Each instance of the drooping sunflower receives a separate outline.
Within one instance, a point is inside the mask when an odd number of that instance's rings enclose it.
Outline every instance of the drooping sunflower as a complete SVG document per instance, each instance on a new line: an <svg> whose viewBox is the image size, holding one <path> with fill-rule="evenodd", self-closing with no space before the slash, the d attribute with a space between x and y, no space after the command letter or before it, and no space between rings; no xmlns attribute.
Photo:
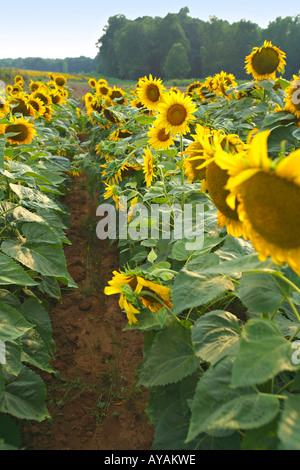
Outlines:
<svg viewBox="0 0 300 470"><path fill-rule="evenodd" d="M174 135L179 134L183 135L190 131L190 123L197 118L193 114L197 109L196 105L189 96L186 96L182 93L166 93L164 97L164 101L158 105L158 110L157 125L164 128L166 133L168 132Z"/></svg>
<svg viewBox="0 0 300 470"><path fill-rule="evenodd" d="M196 128L195 145L191 145L189 151L191 155L197 154L187 158L185 165L186 172L190 181L194 181L197 177L202 180L202 191L208 190L210 196L217 209L217 223L220 228L226 226L228 235L236 237L242 236L247 238L241 222L240 222L236 207L233 208L229 206L226 199L229 193L226 187L229 174L216 163L215 158L216 152L222 150L229 154L233 160L236 154L246 146L241 139L235 134L226 134L221 130L217 131L212 129L203 128L199 124ZM197 162L199 166L196 166Z"/></svg>
<svg viewBox="0 0 300 470"><path fill-rule="evenodd" d="M149 129L148 134L149 139L148 143L151 148L165 150L170 148L174 143L174 138L171 134L170 132L166 132L164 127L161 127L155 124Z"/></svg>
<svg viewBox="0 0 300 470"><path fill-rule="evenodd" d="M172 304L170 300L170 289L167 287L155 282L149 280L142 276L140 272L132 271L122 272L114 271L112 280L108 282L109 286L105 287L104 292L107 295L119 294L119 304L121 309L126 311L129 325L139 323L135 315L140 313L137 303L139 299L145 307L156 313L165 305L172 308ZM143 295L139 295L142 291Z"/></svg>
<svg viewBox="0 0 300 470"><path fill-rule="evenodd" d="M204 84L199 81L195 81L189 85L188 86L186 90L186 95L191 96L189 97L193 98L194 91L201 87Z"/></svg>
<svg viewBox="0 0 300 470"><path fill-rule="evenodd" d="M64 102L64 99L61 93L58 92L60 91L54 91L50 93L50 96L53 104L57 106L61 106Z"/></svg>
<svg viewBox="0 0 300 470"><path fill-rule="evenodd" d="M165 88L162 84L162 79L153 78L150 73L149 78L145 76L139 80L138 84L137 93L140 100L148 109L152 110L156 110L160 102L162 101Z"/></svg>
<svg viewBox="0 0 300 470"><path fill-rule="evenodd" d="M285 107L284 109L295 115L297 119L300 119L300 76L293 75L293 79L294 79L291 83L286 89L285 91L287 96L286 96L284 100L285 102Z"/></svg>
<svg viewBox="0 0 300 470"><path fill-rule="evenodd" d="M129 130L125 128L118 128L116 131L112 132L108 138L108 140L114 141L117 142L121 139L124 139L132 136L132 131Z"/></svg>
<svg viewBox="0 0 300 470"><path fill-rule="evenodd" d="M266 41L265 39L263 46L259 47L254 47L250 55L246 56L245 61L246 64L245 67L247 73L252 75L255 80L276 79L276 71L283 73L286 62L285 60L286 54L277 47L272 45L271 41Z"/></svg>
<svg viewBox="0 0 300 470"><path fill-rule="evenodd" d="M117 185L113 184L105 183L106 187L104 195L103 194L104 199L107 199L112 198L115 203L117 211L119 208L120 204L119 200L120 198L119 193L119 189Z"/></svg>
<svg viewBox="0 0 300 470"><path fill-rule="evenodd" d="M115 103L123 105L126 105L127 103L126 93L125 92L122 88L114 86L110 91L109 96L111 100Z"/></svg>
<svg viewBox="0 0 300 470"><path fill-rule="evenodd" d="M12 145L30 144L36 134L36 131L34 127L34 124L27 119L27 120L23 117L18 118L12 116L10 119L10 123L4 125L4 133L7 134L14 133L15 135L7 137L8 142Z"/></svg>
<svg viewBox="0 0 300 470"><path fill-rule="evenodd" d="M225 96L228 100L229 99L229 95L228 95L227 91L236 86L237 86L237 83L233 74L227 74L226 72L222 71L221 72L215 75L212 80L212 87L214 91L217 95Z"/></svg>
<svg viewBox="0 0 300 470"><path fill-rule="evenodd" d="M20 94L10 100L9 105L10 103L11 112L13 115L17 114L21 114L25 117L34 117L35 115L34 109L29 102L28 97L24 95Z"/></svg>
<svg viewBox="0 0 300 470"><path fill-rule="evenodd" d="M154 162L153 155L149 146L147 146L144 150L144 158L143 156L144 162L143 167L143 171L145 174L145 180L147 187L151 187L152 182L155 177L155 166Z"/></svg>
<svg viewBox="0 0 300 470"><path fill-rule="evenodd" d="M239 217L249 238L258 254L259 259L265 261L269 255L278 266L286 263L300 276L300 150L296 150L286 157L275 160L270 159L268 154L267 141L271 131L266 130L254 135L247 150L236 155L234 159L224 152L217 152L216 161L219 166L228 172L229 176L226 188L230 193L227 199L228 205L233 208L238 201L237 209Z"/></svg>
<svg viewBox="0 0 300 470"><path fill-rule="evenodd" d="M210 128L197 124L195 130L195 134L191 135L193 142L188 145L186 149L183 153L186 156L183 163L183 168L184 168L188 183L199 181L205 181L206 177L206 166L200 168L205 162L208 154L211 158L213 155L213 151L211 147L211 142L212 132ZM205 183L201 189L204 190L205 188Z"/></svg>

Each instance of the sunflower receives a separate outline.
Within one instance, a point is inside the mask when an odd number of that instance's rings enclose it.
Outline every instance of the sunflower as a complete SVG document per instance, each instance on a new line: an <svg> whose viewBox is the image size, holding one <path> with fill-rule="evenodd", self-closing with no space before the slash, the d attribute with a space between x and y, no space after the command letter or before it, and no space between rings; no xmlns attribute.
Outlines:
<svg viewBox="0 0 300 470"><path fill-rule="evenodd" d="M111 198L114 200L116 207L117 211L119 208L119 204L120 206L119 199L119 191L118 186L113 184L105 183L106 187L105 191L104 196L103 196L105 200Z"/></svg>
<svg viewBox="0 0 300 470"><path fill-rule="evenodd" d="M33 92L32 95L33 99L38 98L43 102L44 106L51 106L52 102L52 100L50 94L44 89L39 88L38 90Z"/></svg>
<svg viewBox="0 0 300 470"><path fill-rule="evenodd" d="M148 142L150 147L154 149L158 149L165 150L170 148L174 143L174 138L170 133L165 131L165 128L157 125L153 125L149 130L148 133L148 137L150 138Z"/></svg>
<svg viewBox="0 0 300 470"><path fill-rule="evenodd" d="M143 156L144 162L143 167L143 171L145 174L145 180L147 187L151 187L152 180L155 178L155 174L154 170L155 168L153 156L151 150L149 146L147 146L144 150L144 158Z"/></svg>
<svg viewBox="0 0 300 470"><path fill-rule="evenodd" d="M11 112L13 115L17 114L21 114L25 117L34 117L35 115L34 109L29 102L28 98L23 95L19 95L11 99L9 103L11 108Z"/></svg>
<svg viewBox="0 0 300 470"><path fill-rule="evenodd" d="M20 75L16 75L14 79L14 82L19 85L23 87L24 81L23 77Z"/></svg>
<svg viewBox="0 0 300 470"><path fill-rule="evenodd" d="M118 88L114 86L114 88L110 90L109 96L112 101L118 103L116 104L126 105L127 103L127 99L125 95L125 92L120 88Z"/></svg>
<svg viewBox="0 0 300 470"><path fill-rule="evenodd" d="M294 80L291 83L286 89L285 91L287 95L284 100L285 102L285 107L284 109L295 115L297 119L300 119L300 76L293 75Z"/></svg>
<svg viewBox="0 0 300 470"><path fill-rule="evenodd" d="M229 95L226 93L229 89L237 86L237 83L233 74L227 74L226 72L222 71L221 72L215 75L212 80L212 87L214 91L217 95L225 96L228 99L230 99Z"/></svg>
<svg viewBox="0 0 300 470"><path fill-rule="evenodd" d="M98 95L102 96L109 96L110 94L111 89L107 84L101 83L99 84L97 84L96 90Z"/></svg>
<svg viewBox="0 0 300 470"><path fill-rule="evenodd" d="M89 84L91 88L96 88L97 82L94 78L90 78L92 79L89 79Z"/></svg>
<svg viewBox="0 0 300 470"><path fill-rule="evenodd" d="M37 81L32 81L32 79L29 86L32 93L36 91L45 84L41 83L43 82Z"/></svg>
<svg viewBox="0 0 300 470"><path fill-rule="evenodd" d="M97 83L99 85L104 85L108 86L108 83L106 79L102 78L100 78Z"/></svg>
<svg viewBox="0 0 300 470"><path fill-rule="evenodd" d="M166 93L164 97L164 101L158 105L158 110L159 114L157 118L157 125L165 128L165 132L169 132L173 135L179 134L183 135L190 131L189 125L191 121L197 119L193 114L197 109L196 105L189 96L186 96L182 93Z"/></svg>
<svg viewBox="0 0 300 470"><path fill-rule="evenodd" d="M123 139L128 138L132 136L132 132L127 129L124 129L120 128L113 132L112 132L108 138L108 140L114 141L117 142L121 139Z"/></svg>
<svg viewBox="0 0 300 470"><path fill-rule="evenodd" d="M25 120L24 117L19 118L15 117L10 117L10 124L4 125L4 133L7 134L14 133L15 135L7 137L10 144L13 145L30 144L32 141L36 133L33 123L29 122L29 120Z"/></svg>
<svg viewBox="0 0 300 470"><path fill-rule="evenodd" d="M126 311L129 325L139 323L135 315L140 313L138 306L138 298L145 307L156 313L165 305L172 308L172 304L170 301L170 289L157 283L144 278L139 272L133 271L122 272L114 271L112 280L108 282L109 286L105 287L104 292L107 295L120 294L119 302L120 308ZM142 291L144 295L139 295ZM134 302L136 306L133 305Z"/></svg>
<svg viewBox="0 0 300 470"><path fill-rule="evenodd" d="M218 226L222 228L226 225L228 235L236 237L244 236L246 238L245 232L239 219L236 207L230 207L226 200L229 193L225 188L228 178L227 171L223 170L215 161L216 152L222 150L229 154L234 160L235 154L244 149L245 145L236 134L226 134L221 130L217 131L212 129L203 128L202 126L197 125L194 145L190 144L185 153L192 155L184 161L184 167L188 178L188 182L202 179L202 191L208 190L211 198L217 209L217 220Z"/></svg>
<svg viewBox="0 0 300 470"><path fill-rule="evenodd" d="M17 95L21 93L23 91L23 87L19 84L13 84L10 93L13 95Z"/></svg>
<svg viewBox="0 0 300 470"><path fill-rule="evenodd" d="M67 81L66 77L62 75L59 75L54 77L54 80L57 85L57 86L62 87L64 87L65 86Z"/></svg>
<svg viewBox="0 0 300 470"><path fill-rule="evenodd" d="M287 263L300 276L300 150L296 150L287 156L273 161L268 155L267 140L270 134L269 129L254 135L247 150L236 155L232 160L229 155L222 152L216 153L216 163L229 173L229 177L226 187L230 192L226 202L232 207L238 202L238 214L248 236L258 254L259 259L265 261L269 255L278 266Z"/></svg>
<svg viewBox="0 0 300 470"><path fill-rule="evenodd" d="M1 119L7 115L9 113L10 107L8 102L3 100L3 102L1 98L0 99L0 119Z"/></svg>
<svg viewBox="0 0 300 470"><path fill-rule="evenodd" d="M51 106L45 106L45 111L42 117L47 121L51 121L53 117L53 116L55 113Z"/></svg>
<svg viewBox="0 0 300 470"><path fill-rule="evenodd" d="M286 64L285 60L286 54L277 47L272 45L271 41L265 41L262 47L257 47L253 48L252 53L245 58L245 68L247 73L253 75L254 80L276 79L276 70L283 74L285 64Z"/></svg>
<svg viewBox="0 0 300 470"><path fill-rule="evenodd" d="M196 90L202 86L204 84L199 81L195 81L189 85L188 86L186 90L186 95L191 96L189 97L193 98L194 92Z"/></svg>
<svg viewBox="0 0 300 470"><path fill-rule="evenodd" d="M54 91L50 93L50 96L53 104L57 106L61 106L64 102L64 99L62 95L58 91Z"/></svg>
<svg viewBox="0 0 300 470"><path fill-rule="evenodd" d="M160 102L162 101L165 88L162 84L162 80L160 79L153 78L151 74L150 74L148 79L146 76L140 79L138 83L137 93L140 100L144 105L146 107L151 110L156 110Z"/></svg>
<svg viewBox="0 0 300 470"><path fill-rule="evenodd" d="M213 153L210 140L212 136L210 128L201 126L200 124L197 124L195 131L196 133L191 136L194 141L188 145L186 149L182 154L187 156L184 160L183 165L187 179L188 184L189 183L199 180L205 181L206 177L206 167L199 168L206 160L205 155L213 156ZM203 186L202 190L206 189Z"/></svg>

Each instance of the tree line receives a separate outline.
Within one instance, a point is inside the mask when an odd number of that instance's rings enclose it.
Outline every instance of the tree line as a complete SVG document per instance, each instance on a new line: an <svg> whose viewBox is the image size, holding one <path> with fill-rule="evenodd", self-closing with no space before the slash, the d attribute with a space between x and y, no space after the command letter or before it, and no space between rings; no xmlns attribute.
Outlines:
<svg viewBox="0 0 300 470"><path fill-rule="evenodd" d="M12 59L0 59L0 67L6 67L18 69L29 70L35 70L47 72L76 74L79 73L88 73L96 71L96 60L88 57L81 56L76 58L54 59L50 59L37 57L33 57Z"/></svg>
<svg viewBox="0 0 300 470"><path fill-rule="evenodd" d="M266 39L286 53L287 57L287 63L284 76L289 79L295 74L299 74L300 62L300 16L283 18L279 17L268 24L267 28L262 28L255 23L243 19L231 24L227 21L213 17L206 21L190 17L188 7L184 7L177 13L169 13L164 18L146 16L131 20L127 19L125 15L117 15L110 17L97 44L99 52L96 58L98 72L110 77L135 80L150 73L154 76L165 79L180 78L202 78L219 72L223 70L228 73L232 73L239 79L245 79L249 78L244 69L246 55L250 54L253 47L262 45Z"/></svg>

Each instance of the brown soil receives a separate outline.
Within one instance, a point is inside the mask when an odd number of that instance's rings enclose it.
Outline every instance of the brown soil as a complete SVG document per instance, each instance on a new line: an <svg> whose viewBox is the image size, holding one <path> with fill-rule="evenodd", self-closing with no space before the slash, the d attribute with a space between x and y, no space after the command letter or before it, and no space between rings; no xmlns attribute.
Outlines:
<svg viewBox="0 0 300 470"><path fill-rule="evenodd" d="M119 307L117 296L104 296L103 289L111 277L112 271L119 268L118 249L107 241L100 241L96 236L95 204L87 194L85 178L81 177L74 180L73 187L64 200L70 210L72 223L67 235L73 245L65 245L65 251L69 272L78 285L78 289L63 291L62 302L52 303L50 314L53 330L53 336L57 349L53 366L56 374L41 374L47 386L47 405L51 418L41 423L26 421L22 427L22 447L28 450L151 450L154 434L153 428L149 423L145 410L147 403L147 390L136 386L139 368L142 362L143 335L135 331L122 331L127 323L126 317Z"/></svg>

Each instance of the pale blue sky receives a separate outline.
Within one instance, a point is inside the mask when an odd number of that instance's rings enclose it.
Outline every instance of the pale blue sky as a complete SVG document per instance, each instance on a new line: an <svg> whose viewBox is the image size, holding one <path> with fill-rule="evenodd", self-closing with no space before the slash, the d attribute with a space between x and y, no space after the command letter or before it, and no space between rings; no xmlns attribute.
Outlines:
<svg viewBox="0 0 300 470"><path fill-rule="evenodd" d="M123 14L129 19L135 19L141 16L157 16L164 17L168 13L178 13L181 8L187 6L190 11L190 16L207 21L211 15L227 20L231 23L243 19L249 20L258 24L262 27L266 27L270 21L274 20L278 17L294 16L300 13L299 0L240 0L236 1L228 0L149 0L145 1L139 0L45 0L15 0L11 3L0 0L1 25L0 58L35 57L54 58L77 57L81 55L94 58L97 53L96 42L102 34L103 27L107 24L108 18L117 14Z"/></svg>

